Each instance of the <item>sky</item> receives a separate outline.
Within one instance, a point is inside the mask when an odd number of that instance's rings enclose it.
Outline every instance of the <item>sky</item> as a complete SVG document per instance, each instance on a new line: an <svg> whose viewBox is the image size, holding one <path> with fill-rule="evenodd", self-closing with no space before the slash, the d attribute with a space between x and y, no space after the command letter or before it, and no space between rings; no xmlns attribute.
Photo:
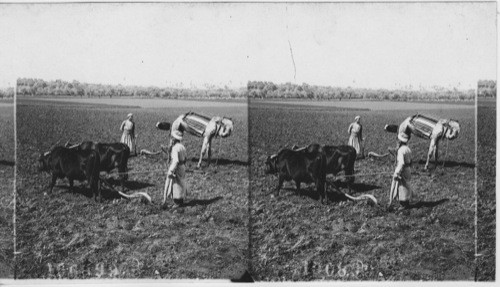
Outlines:
<svg viewBox="0 0 500 287"><path fill-rule="evenodd" d="M207 85L242 87L250 80L358 88L430 88L434 86L463 89L474 89L479 79L496 79L497 49L496 2L449 3L191 3L134 3L0 4L0 87L15 85L15 79L22 77L122 85L203 87Z"/></svg>

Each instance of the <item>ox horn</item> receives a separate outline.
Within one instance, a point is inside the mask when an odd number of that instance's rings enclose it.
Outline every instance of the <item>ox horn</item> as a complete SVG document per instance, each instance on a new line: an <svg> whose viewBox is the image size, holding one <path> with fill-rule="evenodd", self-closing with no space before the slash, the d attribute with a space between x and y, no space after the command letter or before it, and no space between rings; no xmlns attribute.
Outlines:
<svg viewBox="0 0 500 287"><path fill-rule="evenodd" d="M344 193L345 196L350 199L354 201L359 201L365 199L370 199L374 204L378 205L378 201L377 200L373 195L367 194L363 194L359 196L355 197L349 195Z"/></svg>
<svg viewBox="0 0 500 287"><path fill-rule="evenodd" d="M379 154L375 152L370 151L367 156L370 157L382 158L387 156L391 153Z"/></svg>
<svg viewBox="0 0 500 287"><path fill-rule="evenodd" d="M58 140L58 141L49 148L49 150L52 150L54 148L60 143L61 139Z"/></svg>
<svg viewBox="0 0 500 287"><path fill-rule="evenodd" d="M44 155L45 156L46 156L50 154L53 148L54 148L59 144L61 140L59 140L48 149L50 150L42 154Z"/></svg>
<svg viewBox="0 0 500 287"><path fill-rule="evenodd" d="M77 144L72 145L67 148L72 149L73 149L79 146L81 143L77 143Z"/></svg>

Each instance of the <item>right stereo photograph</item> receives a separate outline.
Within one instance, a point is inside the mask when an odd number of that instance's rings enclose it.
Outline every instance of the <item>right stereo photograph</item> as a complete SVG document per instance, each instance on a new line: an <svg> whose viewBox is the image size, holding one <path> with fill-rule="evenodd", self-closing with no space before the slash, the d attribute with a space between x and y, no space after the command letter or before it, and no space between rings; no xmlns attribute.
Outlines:
<svg viewBox="0 0 500 287"><path fill-rule="evenodd" d="M248 81L250 181L250 249L252 274L262 281L495 281L495 203L496 44L495 3L348 3L286 4L272 6L265 14L283 18L283 33L270 36L273 42L283 42L272 66L261 80Z"/></svg>

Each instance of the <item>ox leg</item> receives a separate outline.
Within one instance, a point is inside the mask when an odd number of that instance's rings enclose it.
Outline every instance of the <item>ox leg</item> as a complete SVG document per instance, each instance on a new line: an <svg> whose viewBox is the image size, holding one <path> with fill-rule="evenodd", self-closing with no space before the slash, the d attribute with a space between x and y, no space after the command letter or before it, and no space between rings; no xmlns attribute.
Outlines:
<svg viewBox="0 0 500 287"><path fill-rule="evenodd" d="M69 192L72 192L74 184L74 180L73 179L69 179Z"/></svg>
<svg viewBox="0 0 500 287"><path fill-rule="evenodd" d="M341 190L339 186L338 187L337 182L334 178L334 181L332 183L333 188L335 189L336 193L340 195L344 194ZM351 188L349 183L348 184L349 192L348 194L352 193L351 192Z"/></svg>
<svg viewBox="0 0 500 287"><path fill-rule="evenodd" d="M325 179L320 181L320 184L321 188L323 191L325 202L325 204L329 205L329 200L327 192L326 183L326 177Z"/></svg>
<svg viewBox="0 0 500 287"><path fill-rule="evenodd" d="M355 179L354 175L353 177L354 171L355 170L350 171L350 174L348 174L349 177L348 178L347 185L348 189L348 193L351 194L352 194L353 187Z"/></svg>
<svg viewBox="0 0 500 287"><path fill-rule="evenodd" d="M322 205L323 203L323 189L322 191L320 185L319 181L315 181L316 189L319 196L319 200Z"/></svg>
<svg viewBox="0 0 500 287"><path fill-rule="evenodd" d="M339 188L336 183L335 179L334 177L334 181L332 183L333 186L336 191L341 192Z"/></svg>
<svg viewBox="0 0 500 287"><path fill-rule="evenodd" d="M49 189L49 193L52 193L54 187L57 180L57 175L53 174L52 176L51 183Z"/></svg>
<svg viewBox="0 0 500 287"><path fill-rule="evenodd" d="M275 190L275 196L279 197L277 196L279 196L279 192L283 184L284 180L285 179L281 176L279 176L278 181L278 185Z"/></svg>
<svg viewBox="0 0 500 287"><path fill-rule="evenodd" d="M126 181L125 177L122 176L121 179L121 189L124 194L125 192L125 179Z"/></svg>
<svg viewBox="0 0 500 287"><path fill-rule="evenodd" d="M102 198L101 187L100 180L97 180L97 182L96 186L99 197L99 203L102 203Z"/></svg>
<svg viewBox="0 0 500 287"><path fill-rule="evenodd" d="M350 167L348 171L345 172L348 190L348 193L351 194L352 186L354 184L355 178L353 175L354 173L354 167Z"/></svg>
<svg viewBox="0 0 500 287"><path fill-rule="evenodd" d="M300 188L301 183L300 181L296 181L296 189L299 195L299 196L303 197L302 196Z"/></svg>
<svg viewBox="0 0 500 287"><path fill-rule="evenodd" d="M329 200L327 192L326 183L326 179L325 181L321 183L322 188L324 193L325 203L328 205L329 204Z"/></svg>
<svg viewBox="0 0 500 287"><path fill-rule="evenodd" d="M316 183L316 188L320 198L320 203L323 204L323 203L328 204L328 199L325 186L325 181L320 180L316 180L315 185Z"/></svg>
<svg viewBox="0 0 500 287"><path fill-rule="evenodd" d="M120 175L119 177L121 181L121 184L122 192L125 192L125 183L128 179L129 178L128 173L127 163L128 159L124 156L121 160L120 166L118 168L119 173L120 171ZM99 180L100 182L100 179Z"/></svg>

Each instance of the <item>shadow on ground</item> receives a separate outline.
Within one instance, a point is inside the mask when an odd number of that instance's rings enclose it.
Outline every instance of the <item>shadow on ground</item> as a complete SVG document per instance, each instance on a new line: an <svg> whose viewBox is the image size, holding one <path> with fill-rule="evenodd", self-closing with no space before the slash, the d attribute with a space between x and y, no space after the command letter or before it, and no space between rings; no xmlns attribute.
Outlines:
<svg viewBox="0 0 500 287"><path fill-rule="evenodd" d="M13 166L15 165L15 162L13 161L0 160L0 165Z"/></svg>
<svg viewBox="0 0 500 287"><path fill-rule="evenodd" d="M184 205L186 206L205 206L213 203L222 199L223 197L221 196L216 197L211 199L195 199L191 200Z"/></svg>
<svg viewBox="0 0 500 287"><path fill-rule="evenodd" d="M71 192L71 193L78 194L82 195L90 199L94 198L93 197L93 194L91 189L84 185L80 185L82 186L74 186ZM116 192L108 189L102 188L101 190L101 194L103 201L106 200L110 200L123 198ZM60 186L54 186L60 189L64 189L65 190L61 192L65 192L70 193L69 190L69 186L67 185L63 186L59 185ZM54 190L53 192L55 192L55 189Z"/></svg>
<svg viewBox="0 0 500 287"><path fill-rule="evenodd" d="M224 159L222 158L217 160L217 159L212 158L211 162L211 165L230 165L249 166L250 164L247 160L246 162L238 160L232 160ZM193 157L191 160L192 162L196 162L196 164L199 160L199 158L197 158ZM202 167L206 167L208 161L204 160L202 162Z"/></svg>
<svg viewBox="0 0 500 287"><path fill-rule="evenodd" d="M475 168L477 164L464 162L459 162L446 160L444 163L444 167L458 167L471 168ZM443 165L443 161L438 161L437 165L433 162L435 161L430 161L429 164L429 169L431 170L436 168L437 167L442 167ZM427 160L419 160L418 164L419 163L421 165L425 165L426 161Z"/></svg>
<svg viewBox="0 0 500 287"><path fill-rule="evenodd" d="M125 192L128 190L134 191L153 186L155 186L155 184L153 184L145 182L133 181L128 181L128 180L124 182ZM113 188L121 191L121 184L120 180L114 178L110 178L105 180L114 187ZM163 184L163 183L164 182L160 183Z"/></svg>
<svg viewBox="0 0 500 287"><path fill-rule="evenodd" d="M380 186L373 185L364 183L355 183L351 184L351 190L350 195L356 193L363 193L380 188ZM327 186L330 187L330 190L340 189L341 192L348 192L349 186L350 185L346 182L338 181L333 182L331 181L327 181Z"/></svg>
<svg viewBox="0 0 500 287"><path fill-rule="evenodd" d="M280 191L280 196L289 196L283 192L288 191L293 193L293 196L308 197L311 199L319 202L319 195L314 185L306 187L301 187L300 192L295 188L290 187L288 188L282 188ZM333 203L351 200L347 198L344 193L334 190L328 189L327 194L328 202ZM269 194L274 194L274 189L273 191ZM370 190L372 189L367 189Z"/></svg>
<svg viewBox="0 0 500 287"><path fill-rule="evenodd" d="M411 210L412 209L416 208L429 207L434 207L438 205L442 204L450 200L447 198L442 199L437 201L421 201L410 205Z"/></svg>

